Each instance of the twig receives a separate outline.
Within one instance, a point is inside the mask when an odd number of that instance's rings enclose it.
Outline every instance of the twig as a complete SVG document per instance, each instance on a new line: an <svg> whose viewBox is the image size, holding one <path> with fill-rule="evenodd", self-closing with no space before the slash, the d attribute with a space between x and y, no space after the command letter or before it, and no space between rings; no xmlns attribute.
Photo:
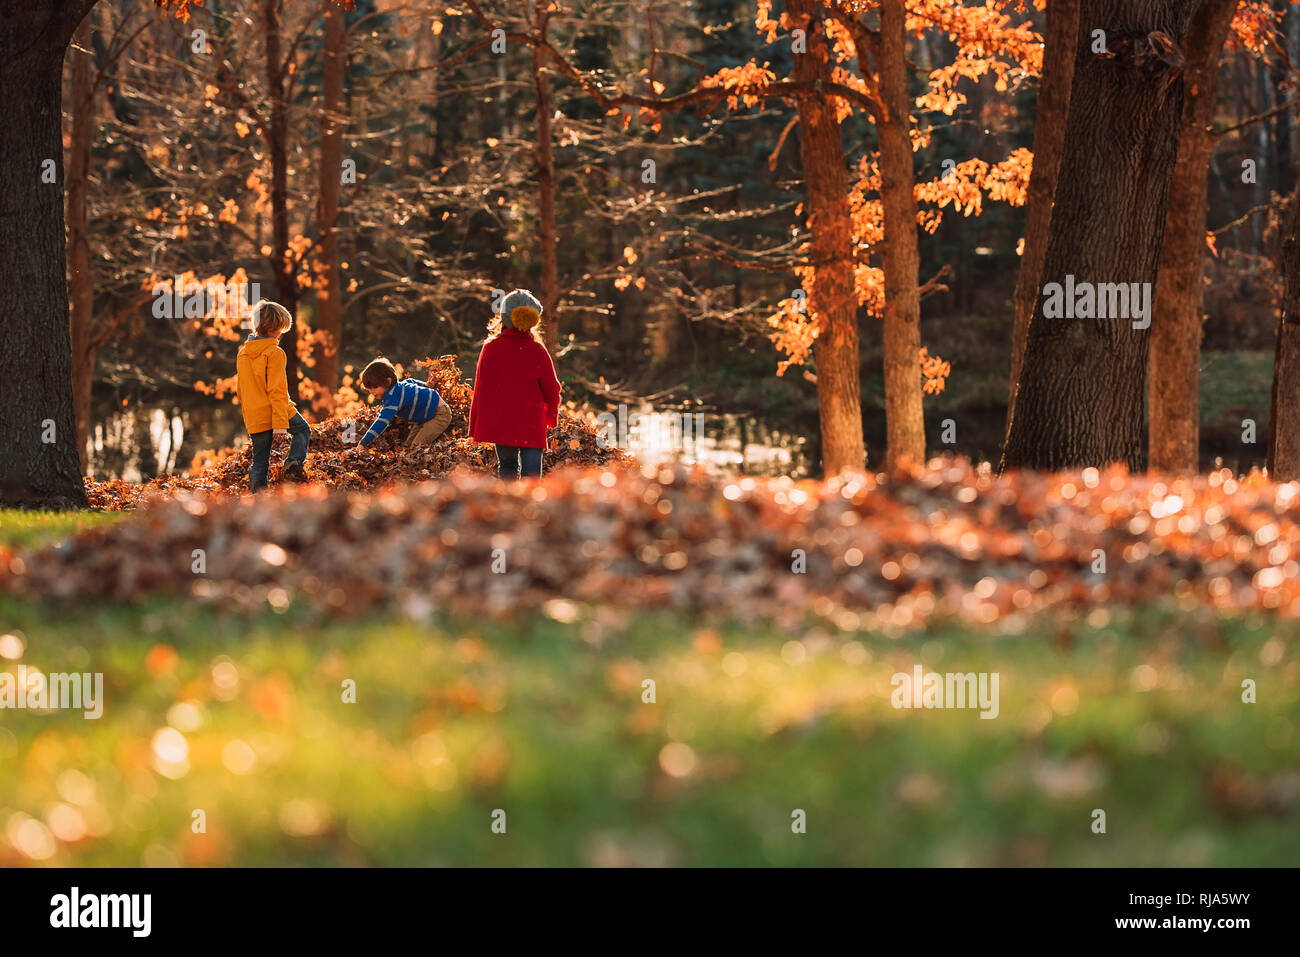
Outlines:
<svg viewBox="0 0 1300 957"><path fill-rule="evenodd" d="M1218 236L1235 228L1243 224L1252 217L1258 213L1272 210L1274 208L1273 204L1263 204L1255 207L1249 210L1240 217L1212 232L1211 235Z"/></svg>
<svg viewBox="0 0 1300 957"><path fill-rule="evenodd" d="M1296 97L1270 110L1247 118L1236 124L1217 131L1212 128L1207 129L1209 133L1216 137L1221 137L1237 131L1245 127L1270 118L1291 108L1300 102L1300 97Z"/></svg>
<svg viewBox="0 0 1300 957"><path fill-rule="evenodd" d="M769 169L775 171L780 154L788 135L797 123L799 118L797 112L788 122L779 136L776 144L769 160Z"/></svg>

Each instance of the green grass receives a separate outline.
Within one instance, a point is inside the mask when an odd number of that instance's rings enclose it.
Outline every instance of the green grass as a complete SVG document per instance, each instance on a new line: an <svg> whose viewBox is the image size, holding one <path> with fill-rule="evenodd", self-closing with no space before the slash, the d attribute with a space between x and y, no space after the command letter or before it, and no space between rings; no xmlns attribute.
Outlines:
<svg viewBox="0 0 1300 957"><path fill-rule="evenodd" d="M121 519L123 513L78 511L66 512L31 511L11 509L0 509L0 545L19 547L31 547L58 541L82 529L112 523Z"/></svg>
<svg viewBox="0 0 1300 957"><path fill-rule="evenodd" d="M72 711L0 710L0 864L493 865L676 864L695 865L1290 865L1300 857L1300 781L1294 759L1300 722L1300 624L1251 619L1219 620L1204 611L1151 606L1070 625L1042 617L1017 635L943 622L908 637L733 624L708 633L680 615L581 616L570 625L538 617L500 623L441 620L324 621L300 609L249 618L166 599L129 606L55 607L0 596L0 632L20 636L22 656L0 659L0 671L103 672L105 707L98 721ZM998 672L1000 715L984 721L972 710L902 710L891 707L890 678L920 662L927 671ZM93 517L50 516L22 528L27 540L51 537ZM161 763L169 725L184 734L184 763ZM1240 700L1245 677L1257 682L1258 704ZM1107 813L1107 833L1091 832L1094 808ZM794 811L806 812L807 833L792 833ZM491 831L495 810L506 812L506 834ZM642 702L644 680L655 681L655 703ZM347 681L355 682L356 703L342 700ZM193 832L196 810L204 813L205 832Z"/></svg>
<svg viewBox="0 0 1300 957"><path fill-rule="evenodd" d="M1283 865L1300 856L1294 761L1300 698L1295 626L1192 620L1153 607L1102 628L1080 626L1065 649L1046 621L1015 637L944 625L906 639L724 627L716 651L681 617L640 615L619 626L532 620L515 624L315 621L299 613L248 619L162 602L136 608L54 609L0 600L0 623L26 638L25 663L52 671L103 671L107 705L99 721L70 712L0 711L0 830L27 820L99 822L100 836L52 843L50 864L135 865L140 863L558 865L624 862L705 865ZM1000 716L982 721L976 711L897 711L890 704L890 676L920 661L927 670L1000 673ZM152 743L169 722L182 726L188 751L183 769L157 764ZM1259 704L1241 703L1242 677L1258 681ZM1095 807L1107 813L1107 834L1089 830ZM0 864L25 863L0 837ZM795 808L807 812L807 834L790 831ZM506 811L507 834L490 831L493 810ZM190 832L195 809L206 813L206 835ZM656 681L656 703L642 702L643 680ZM356 682L356 704L341 700L348 679ZM1157 685L1137 688L1149 667Z"/></svg>

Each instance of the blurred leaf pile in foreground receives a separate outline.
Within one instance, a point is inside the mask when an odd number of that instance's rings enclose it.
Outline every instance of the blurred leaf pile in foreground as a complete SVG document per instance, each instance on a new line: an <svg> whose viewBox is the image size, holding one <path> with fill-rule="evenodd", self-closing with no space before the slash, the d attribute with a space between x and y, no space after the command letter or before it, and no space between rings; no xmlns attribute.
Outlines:
<svg viewBox="0 0 1300 957"><path fill-rule="evenodd" d="M442 480L347 493L309 484L259 499L181 494L54 547L0 552L0 590L31 597L128 600L160 592L253 609L283 610L296 602L330 613L394 606L419 618L435 609L499 615L536 608L563 622L585 606L679 609L714 618L767 618L793 627L811 616L843 628L878 628L894 634L940 616L1013 626L1044 608L1087 613L1171 596L1186 609L1300 614L1300 495L1295 484L1275 485L1257 474L1239 480L1225 470L1184 479L1090 469L1074 474L992 473L953 463L913 472L816 482L719 478L673 468L561 469L536 482L502 483L485 475L457 472Z"/></svg>

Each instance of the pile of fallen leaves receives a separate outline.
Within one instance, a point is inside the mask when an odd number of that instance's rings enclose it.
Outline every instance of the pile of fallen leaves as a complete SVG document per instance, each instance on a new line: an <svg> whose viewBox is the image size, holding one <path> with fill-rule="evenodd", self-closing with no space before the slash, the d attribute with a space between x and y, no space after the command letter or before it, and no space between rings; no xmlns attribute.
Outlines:
<svg viewBox="0 0 1300 957"><path fill-rule="evenodd" d="M47 598L128 600L152 592L179 593L235 607L284 609L297 602L334 614L384 605L423 615L437 608L476 614L539 611L564 622L586 615L584 608L676 608L708 616L760 616L795 625L811 614L845 628L904 629L944 614L990 625L1051 608L1083 613L1158 599L1211 610L1267 609L1286 616L1300 616L1300 488L1253 475L1239 480L1226 471L1188 478L1130 475L1122 469L1059 474L1011 473L999 476L957 462L914 472L817 482L718 478L674 468L568 469L531 482L503 483L482 475L456 471L445 481L393 486L374 492L332 493L324 486L301 486L255 500L187 495L155 504L123 522L87 531L60 547L0 557L0 590ZM194 571L199 548L206 567Z"/></svg>
<svg viewBox="0 0 1300 957"><path fill-rule="evenodd" d="M468 418L473 393L455 364L456 357L450 355L418 363L428 369L426 381L452 409L452 419L447 431L431 445L411 450L404 446L417 427L406 420L396 420L365 450L356 445L377 416L379 407L357 402L339 407L330 417L313 425L305 479L334 488L369 489L396 482L416 482L448 474L458 468L495 474L497 463L494 446L478 443L468 436ZM164 475L145 483L85 480L91 507L100 510L131 509L151 496L172 496L186 491L213 494L246 492L252 447L245 441L240 446L199 454L186 476ZM570 405L560 408L558 427L550 431L544 467L626 465L631 461L624 451L599 446L594 420ZM281 467L290 444L288 436L274 438L270 482L273 487L281 480Z"/></svg>

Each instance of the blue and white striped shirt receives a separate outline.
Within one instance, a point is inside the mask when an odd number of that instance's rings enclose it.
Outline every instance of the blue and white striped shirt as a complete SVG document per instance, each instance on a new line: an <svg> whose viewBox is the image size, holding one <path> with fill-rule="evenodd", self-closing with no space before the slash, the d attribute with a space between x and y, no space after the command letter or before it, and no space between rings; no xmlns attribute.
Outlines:
<svg viewBox="0 0 1300 957"><path fill-rule="evenodd" d="M414 378L408 378L391 386L383 395L382 408L377 418L362 438L360 444L366 447L385 430L396 415L418 423L425 423L434 417L441 399L438 392Z"/></svg>

